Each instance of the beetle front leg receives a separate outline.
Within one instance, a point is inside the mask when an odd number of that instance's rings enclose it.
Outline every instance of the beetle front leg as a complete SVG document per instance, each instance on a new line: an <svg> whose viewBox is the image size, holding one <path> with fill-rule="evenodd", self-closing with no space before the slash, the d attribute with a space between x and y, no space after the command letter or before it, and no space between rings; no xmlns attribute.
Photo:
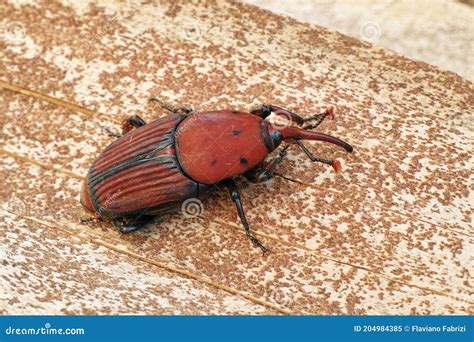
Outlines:
<svg viewBox="0 0 474 342"><path fill-rule="evenodd" d="M240 218L245 230L247 236L251 241L255 245L259 247L265 255L268 250L253 234L251 231L244 212L239 192L235 182L231 179L224 179L221 183L228 187L230 195L232 199L235 204Z"/></svg>
<svg viewBox="0 0 474 342"><path fill-rule="evenodd" d="M152 97L149 101L157 102L163 109L175 114L191 115L194 111L193 109L187 106L173 105L167 103L163 101L156 97Z"/></svg>
<svg viewBox="0 0 474 342"><path fill-rule="evenodd" d="M276 168L286 154L286 151L290 145L288 145L281 149L280 151L271 161L266 164L262 166L257 166L250 170L245 173L244 175L250 182L255 183L260 183L265 182L273 178L274 172Z"/></svg>

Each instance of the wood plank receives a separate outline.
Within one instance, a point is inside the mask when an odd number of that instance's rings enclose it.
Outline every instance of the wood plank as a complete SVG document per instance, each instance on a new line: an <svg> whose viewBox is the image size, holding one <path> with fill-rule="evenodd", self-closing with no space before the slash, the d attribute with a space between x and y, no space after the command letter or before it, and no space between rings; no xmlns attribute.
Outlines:
<svg viewBox="0 0 474 342"><path fill-rule="evenodd" d="M6 182L1 194L9 225L21 221L21 230L34 245L43 243L34 231L59 229L58 244L80 245L80 238L99 243L96 258L103 255L107 262L121 264L133 259L126 275L143 263L155 265L143 275L145 281L175 269L178 278L190 278L186 286L206 289L214 298L207 307L186 307L182 312L276 313L348 314L473 313L472 289L474 229L472 204L473 198L472 113L474 109L473 84L453 74L327 30L237 3L222 1L172 6L168 1L149 4L104 2L100 3L64 1L41 3L48 16L40 15L36 0L26 4L2 3L2 12L10 25L19 24L19 38L4 34L0 39L0 100L3 152L2 175ZM118 129L117 123L124 117L137 113L149 121L164 113L146 100L157 94L169 101L187 103L200 110L222 108L246 109L258 103L273 103L308 116L330 104L337 104L337 120L324 123L321 129L349 141L357 148L352 156L324 144L307 144L319 155L336 157L343 161L344 173L335 176L327 167L310 163L301 151L292 146L275 179L264 185L249 185L239 180L252 229L273 249L264 259L246 240L226 192L217 190L215 196L204 202L203 217L189 221L178 213L136 234L121 236L107 223L81 225L78 218L85 215L78 202L80 182L92 160L112 140L103 132ZM152 295L163 299L174 285L164 282ZM160 309L134 304L133 310L152 313ZM21 301L12 308L25 313L28 305ZM245 307L242 312L229 304L229 298ZM121 302L115 301L110 310L117 313ZM44 312L51 310L50 304L37 305ZM82 297L87 309L95 306ZM96 312L107 312L106 307L95 307ZM42 278L39 265L34 276ZM85 259L93 268L94 259Z"/></svg>

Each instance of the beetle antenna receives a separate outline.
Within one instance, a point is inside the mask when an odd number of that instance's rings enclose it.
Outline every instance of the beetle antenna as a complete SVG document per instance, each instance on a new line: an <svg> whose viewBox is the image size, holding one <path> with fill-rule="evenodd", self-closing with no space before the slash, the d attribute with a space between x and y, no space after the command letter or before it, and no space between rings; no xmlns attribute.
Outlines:
<svg viewBox="0 0 474 342"><path fill-rule="evenodd" d="M324 121L326 117L330 117L333 121L334 119L334 106L328 106L326 110L320 114L316 114L304 119L304 122L310 122L315 121L314 123L304 126L303 129L307 130L316 128Z"/></svg>
<svg viewBox="0 0 474 342"><path fill-rule="evenodd" d="M310 159L311 161L316 162L320 162L329 165L331 165L336 173L338 173L341 169L342 168L340 162L337 160L331 160L315 157L306 147L300 139L297 139L296 142L298 145L303 151Z"/></svg>

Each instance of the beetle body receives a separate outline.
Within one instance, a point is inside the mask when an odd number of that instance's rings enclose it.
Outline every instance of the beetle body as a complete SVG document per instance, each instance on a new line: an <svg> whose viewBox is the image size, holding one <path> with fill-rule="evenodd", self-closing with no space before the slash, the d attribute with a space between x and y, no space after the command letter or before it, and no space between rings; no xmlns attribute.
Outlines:
<svg viewBox="0 0 474 342"><path fill-rule="evenodd" d="M94 212L103 218L120 219L131 219L137 223L139 219L173 211L187 199L205 197L214 184L222 182L228 185L249 237L265 251L263 245L250 233L235 185L232 181L232 177L243 174L257 181L268 180L268 170L264 170L265 177L255 177L255 173L265 160L268 154L277 148L283 140L306 139L331 141L351 151L350 145L330 136L290 126L278 129L264 119L276 108L292 115L289 119L305 120L297 115L275 107L263 106L250 113L226 110L206 112L188 115L181 110L175 110L175 114L166 116L147 124L138 117L131 118L124 125L129 131L109 145L99 156L91 166L81 191L81 203L89 211ZM144 221L139 224L119 225L122 231L130 231L139 229ZM133 126L138 128L130 130Z"/></svg>
<svg viewBox="0 0 474 342"><path fill-rule="evenodd" d="M177 114L166 116L130 132L109 145L91 166L81 193L82 204L90 211L94 211L103 216L112 218L136 215L156 215L173 210L188 198L204 198L210 186L224 179L244 173L263 161L276 146L272 143L267 122L254 115L239 112L225 111L215 111L196 114L188 117Z"/></svg>

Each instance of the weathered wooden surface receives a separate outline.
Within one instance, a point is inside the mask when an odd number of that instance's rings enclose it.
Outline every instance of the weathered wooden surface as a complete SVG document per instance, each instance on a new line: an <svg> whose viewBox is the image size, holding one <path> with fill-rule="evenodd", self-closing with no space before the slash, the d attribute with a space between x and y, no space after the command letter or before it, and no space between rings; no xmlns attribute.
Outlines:
<svg viewBox="0 0 474 342"><path fill-rule="evenodd" d="M33 2L1 3L3 35L0 40L0 104L2 131L2 199L0 309L2 313L149 313L342 314L464 314L473 312L473 137L474 85L455 75L318 27L302 24L243 4L207 1L194 4L149 3L143 2ZM258 103L272 103L306 115L317 112L329 103L337 106L336 120L324 123L320 129L345 139L357 147L353 156L325 144L309 144L318 155L339 157L345 168L339 176L323 165L310 163L301 152L292 146L275 179L261 186L239 182L250 225L273 252L265 257L246 239L231 201L222 189L204 203L204 212L199 218L187 219L177 212L135 234L121 235L108 223L79 224L83 212L78 200L81 180L94 157L112 140L103 130L116 129L122 118L136 113L149 120L165 114L146 100L156 94L171 102L189 104L201 110L220 108L246 109Z"/></svg>

